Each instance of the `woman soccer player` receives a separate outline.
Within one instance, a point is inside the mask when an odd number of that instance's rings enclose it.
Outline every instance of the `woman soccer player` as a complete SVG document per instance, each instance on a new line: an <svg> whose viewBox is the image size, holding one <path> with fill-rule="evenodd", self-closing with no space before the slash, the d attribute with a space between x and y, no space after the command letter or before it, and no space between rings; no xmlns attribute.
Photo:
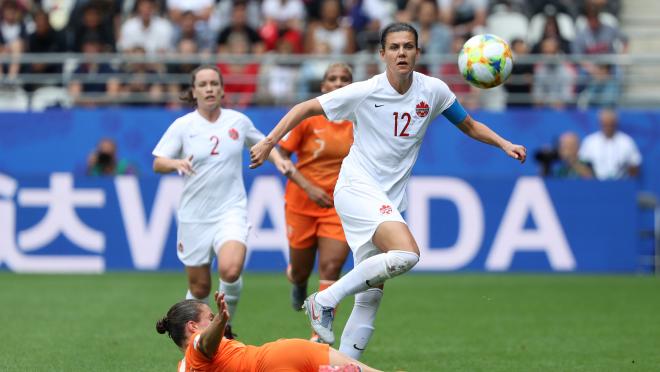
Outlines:
<svg viewBox="0 0 660 372"><path fill-rule="evenodd" d="M445 83L437 79L413 71L420 52L417 32L410 24L394 22L382 31L380 55L386 66L386 71L366 81L358 82L294 106L280 121L270 134L251 149L251 168L256 167L263 163L275 144L302 120L310 116L324 114L331 120L347 119L355 123L354 142L343 163L334 193L335 207L341 219L346 237L354 255L355 267L327 289L310 295L304 305L312 326L324 342L335 342L332 327L334 316L333 310L344 297L355 294L355 305L342 335L340 351L358 360L374 330L373 326L382 293L378 288L388 279L406 272L416 265L419 259L419 248L400 212L406 208L405 190L424 135L430 122L441 114L470 137L501 149L509 156L521 162L526 160L526 149L502 138L485 125L475 120L466 112Z"/></svg>
<svg viewBox="0 0 660 372"><path fill-rule="evenodd" d="M307 287L308 279L313 269L317 250L319 255L319 290L323 290L338 279L349 250L340 220L334 208L332 195L342 161L348 152L353 140L352 123L346 120L329 121L322 114L305 120L288 134L280 143L280 150L287 156L295 153L298 160L296 164L297 171L290 174L285 194L286 206L285 210L290 248L290 265L287 270L287 276L293 285L291 299L294 310L300 310L307 295ZM336 63L329 66L324 75L321 85L321 92L327 93L352 83L352 69L344 63Z"/></svg>
<svg viewBox="0 0 660 372"><path fill-rule="evenodd" d="M153 166L155 172L164 173L177 172L185 178L184 187L178 212L177 255L185 266L188 279L188 290L186 298L206 300L212 288L210 266L213 256L217 254L220 279L220 292L224 293L230 314L234 314L242 289L241 273L244 265L248 230L246 193L242 173L242 148L253 145L264 137L247 116L234 110L221 108L221 100L223 96L223 80L220 72L215 66L200 66L192 72L192 85L182 98L197 109L173 121L153 151L155 158ZM293 167L290 161L281 157L274 149L269 156L280 172L287 174ZM232 332L228 326L228 336Z"/></svg>
<svg viewBox="0 0 660 372"><path fill-rule="evenodd" d="M214 298L218 308L218 314L213 314L210 308L205 302L197 300L184 300L172 306L165 317L159 320L156 325L157 332L163 334L167 332L169 336L184 354L184 358L179 363L178 371L252 371L259 372L282 371L316 372L323 371L350 372L368 372L376 370L346 356L325 344L299 339L282 339L259 346L246 345L237 341L222 337L227 323L230 317L223 295L215 292Z"/></svg>

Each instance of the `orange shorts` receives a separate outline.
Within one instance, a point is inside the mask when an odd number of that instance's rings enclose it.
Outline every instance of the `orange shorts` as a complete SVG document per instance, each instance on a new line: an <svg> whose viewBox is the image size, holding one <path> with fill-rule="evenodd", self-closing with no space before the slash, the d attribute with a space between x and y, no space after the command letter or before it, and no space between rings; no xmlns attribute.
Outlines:
<svg viewBox="0 0 660 372"><path fill-rule="evenodd" d="M287 233L290 247L296 249L306 249L315 245L318 237L324 237L346 242L346 238L339 218L336 213L325 216L309 216L294 212L286 208L285 214L287 225Z"/></svg>
<svg viewBox="0 0 660 372"><path fill-rule="evenodd" d="M259 362L256 371L273 371L284 372L293 371L316 372L319 370L319 366L329 364L329 345L301 339L280 339L274 342L267 343L258 348L258 357Z"/></svg>

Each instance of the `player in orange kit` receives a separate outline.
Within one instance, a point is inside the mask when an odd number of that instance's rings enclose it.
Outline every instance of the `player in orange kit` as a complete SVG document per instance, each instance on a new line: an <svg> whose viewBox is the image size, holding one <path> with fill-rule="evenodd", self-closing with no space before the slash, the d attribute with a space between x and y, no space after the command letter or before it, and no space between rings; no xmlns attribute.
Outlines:
<svg viewBox="0 0 660 372"><path fill-rule="evenodd" d="M322 115L305 119L280 142L280 148L286 157L295 153L298 160L296 164L297 171L290 175L285 194L286 206L285 211L290 249L290 264L287 270L287 278L293 284L291 298L293 309L299 311L307 295L307 287L308 279L313 269L317 249L319 254L319 290L325 289L339 278L340 273L350 249L347 243L340 220L333 206L333 193L343 158L348 154L353 141L353 125L349 120L330 121ZM327 68L321 84L321 92L327 93L352 83L352 70L346 63L334 63Z"/></svg>
<svg viewBox="0 0 660 372"><path fill-rule="evenodd" d="M250 371L254 372L287 371L311 372L326 371L351 372L368 372L376 370L345 355L327 345L300 339L282 339L259 346L246 345L240 342L222 337L229 318L224 296L216 291L214 297L218 310L218 314L213 314L210 308L204 301L191 299L182 301L172 306L165 317L161 318L156 325L157 332L161 334L167 333L184 354L184 358L180 362L177 370L181 372L200 371Z"/></svg>

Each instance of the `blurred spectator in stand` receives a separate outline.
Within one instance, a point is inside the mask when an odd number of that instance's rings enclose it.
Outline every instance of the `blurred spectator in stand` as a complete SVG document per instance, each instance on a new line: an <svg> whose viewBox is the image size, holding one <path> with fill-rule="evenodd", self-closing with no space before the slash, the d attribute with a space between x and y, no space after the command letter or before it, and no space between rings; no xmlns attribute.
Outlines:
<svg viewBox="0 0 660 372"><path fill-rule="evenodd" d="M559 178L577 178L588 179L593 178L594 174L590 164L578 158L578 152L580 144L579 136L572 132L564 132L559 138L558 151L558 162L553 166L552 176Z"/></svg>
<svg viewBox="0 0 660 372"><path fill-rule="evenodd" d="M289 42L297 38L294 48L294 52L298 53L302 52L302 22L305 18L305 8L302 0L264 0L262 4L262 14L264 18L264 23L259 32L265 44L265 50L270 51L276 49L280 40L287 38Z"/></svg>
<svg viewBox="0 0 660 372"><path fill-rule="evenodd" d="M121 72L130 77L128 81L124 82L121 87L121 95L127 99L125 104L138 106L159 105L164 103L164 87L162 81L164 80L161 74L162 68L156 64L144 61L140 62L128 62L124 64ZM131 57L138 57L145 58L146 54L145 50L139 46L132 49L124 51L124 55Z"/></svg>
<svg viewBox="0 0 660 372"><path fill-rule="evenodd" d="M80 11L74 11L74 17L70 20L68 28L68 38L70 41L70 45L69 49L75 52L82 52L82 41L85 35L89 33L93 33L99 36L102 47L102 51L109 53L115 51L115 37L112 26L112 21L103 19L110 16L102 12L107 9L102 7L101 2L91 1L80 7ZM80 17L75 17L76 14L80 14Z"/></svg>
<svg viewBox="0 0 660 372"><path fill-rule="evenodd" d="M41 9L37 9L34 14L34 19L35 31L28 36L27 50L31 53L60 53L65 51L66 45L64 33L53 30L50 24L48 14ZM61 75L62 69L60 63L31 63L27 68L30 73L35 74L57 74L57 76L51 77L44 76L39 83L29 84L25 86L26 90L32 91L43 85L54 85L61 84Z"/></svg>
<svg viewBox="0 0 660 372"><path fill-rule="evenodd" d="M593 64L591 71L591 75L586 87L580 95L578 99L578 104L580 108L585 109L589 107L606 107L613 108L617 106L620 95L620 83L615 75L615 66L610 64Z"/></svg>
<svg viewBox="0 0 660 372"><path fill-rule="evenodd" d="M246 20L247 25L254 30L258 30L262 26L261 5L260 0L221 0L216 4L209 22L209 26L213 34L217 35L221 30L230 25L233 11L233 7L237 4L241 4L245 6Z"/></svg>
<svg viewBox="0 0 660 372"><path fill-rule="evenodd" d="M333 63L330 59L330 45L324 42L314 43L314 48L311 52L314 58L307 58L301 63L297 89L298 95L297 101L303 101L322 93L320 88L326 69Z"/></svg>
<svg viewBox="0 0 660 372"><path fill-rule="evenodd" d="M474 87L464 80L455 60L442 65L440 69L440 78L447 83L449 87L456 95L462 104L464 106L472 110L477 109L479 104L480 89ZM455 34L452 43L452 48L451 53L457 56L470 35L465 35Z"/></svg>
<svg viewBox="0 0 660 372"><path fill-rule="evenodd" d="M113 102L120 92L120 81L110 75L116 72L108 63L93 62L93 58L102 51L102 46L100 38L97 34L91 33L87 33L83 39L82 45L83 59L75 70L68 86L69 93L77 105L92 107L102 103L109 103Z"/></svg>
<svg viewBox="0 0 660 372"><path fill-rule="evenodd" d="M537 54L541 53L541 47L542 41L548 38L554 38L558 40L559 44L559 48L563 54L567 54L571 52L571 43L567 39L563 37L559 31L559 28L556 16L554 15L548 15L545 20L541 37L538 42L534 45L532 49L532 53Z"/></svg>
<svg viewBox="0 0 660 372"><path fill-rule="evenodd" d="M381 29L393 21L394 14L396 8L392 7L392 3L386 0L346 0L344 4L347 10L348 19L351 26L355 33L356 43L359 50L379 50L380 34Z"/></svg>
<svg viewBox="0 0 660 372"><path fill-rule="evenodd" d="M534 67L534 83L532 91L533 100L536 106L548 106L557 109L563 109L568 104L572 103L574 99L574 92L575 72L571 64L562 60L560 56L559 43L557 39L553 38L547 38L542 41L541 51L544 61L537 63Z"/></svg>
<svg viewBox="0 0 660 372"><path fill-rule="evenodd" d="M194 16L196 21L206 24L203 26L208 29L208 23L214 8L214 0L167 0L167 9L170 20L175 24L181 24L184 13L191 12Z"/></svg>
<svg viewBox="0 0 660 372"><path fill-rule="evenodd" d="M579 1L571 0L525 0L531 16L541 13L547 12L549 7L553 8L558 13L563 13L575 18L578 13L578 7Z"/></svg>
<svg viewBox="0 0 660 372"><path fill-rule="evenodd" d="M610 109L604 109L599 112L599 119L601 128L598 132L590 134L585 138L579 151L579 156L580 160L591 164L597 179L602 180L620 179L630 177L637 177L639 173L642 157L633 139L628 135L618 130L618 117L616 112Z"/></svg>
<svg viewBox="0 0 660 372"><path fill-rule="evenodd" d="M187 91L192 71L200 65L195 62L181 62L179 63L171 63L167 65L168 74L175 74L179 75L176 79L171 79L167 87L169 99L168 100L168 107L173 108L182 108L181 100L179 98L180 93ZM198 47L196 41L193 39L186 39L184 38L178 42L176 53L178 57L192 57L196 55L198 51Z"/></svg>
<svg viewBox="0 0 660 372"><path fill-rule="evenodd" d="M444 24L452 25L455 33L466 34L464 33L478 34L483 33L486 22L488 4L488 0L438 0Z"/></svg>
<svg viewBox="0 0 660 372"><path fill-rule="evenodd" d="M17 1L13 0L5 0L0 6L1 15L0 22L0 35L4 44L4 49L12 58L6 71L3 65L2 71L3 75L6 72L6 80L14 80L18 77L21 67L19 62L20 56L23 52L26 46L27 36L27 29L23 19L23 10Z"/></svg>
<svg viewBox="0 0 660 372"><path fill-rule="evenodd" d="M87 174L91 176L109 176L131 174L137 174L137 169L127 161L117 157L117 146L114 140L108 138L104 138L99 141L96 148L92 151L88 157L87 166Z"/></svg>
<svg viewBox="0 0 660 372"><path fill-rule="evenodd" d="M175 45L178 45L179 41L183 39L192 39L196 41L200 53L209 54L213 47L214 41L207 23L205 22L198 22L193 12L188 10L183 12L180 16L179 22L175 28L175 37L174 35Z"/></svg>
<svg viewBox="0 0 660 372"><path fill-rule="evenodd" d="M220 31L217 40L218 51L220 55L227 54L229 49L228 42L231 35L240 34L249 42L248 49L248 53L261 54L264 50L264 44L258 32L248 24L248 13L247 2L238 0L234 3L231 12L231 17L230 24Z"/></svg>
<svg viewBox="0 0 660 372"><path fill-rule="evenodd" d="M149 54L154 54L166 52L174 50L174 31L173 27L169 21L156 15L157 10L155 0L137 0L135 7L135 15L124 22L121 28L119 39L117 45L119 50L124 50L131 49L135 47L142 47Z"/></svg>
<svg viewBox="0 0 660 372"><path fill-rule="evenodd" d="M534 67L531 62L521 61L521 57L524 58L529 56L529 49L527 44L523 39L517 38L511 41L511 47L515 61L510 78L503 86L509 94L507 96L509 107L527 107L531 106L530 100L531 96L534 71Z"/></svg>
<svg viewBox="0 0 660 372"><path fill-rule="evenodd" d="M257 84L260 67L260 63L247 63L239 61L232 61L230 62L222 62L217 65L221 71L224 81L224 102L223 106L230 108L243 108L254 102L254 97L257 90ZM230 35L227 41L227 48L226 53L235 57L249 57L249 48L250 44L246 35L242 33L235 33Z"/></svg>
<svg viewBox="0 0 660 372"><path fill-rule="evenodd" d="M298 73L300 67L297 63L277 62L268 60L263 63L259 77L259 91L260 103L273 104L278 105L295 103L297 99ZM282 55L289 55L293 53L295 48L296 40L291 40L287 38L281 38L278 43L275 53Z"/></svg>
<svg viewBox="0 0 660 372"><path fill-rule="evenodd" d="M317 44L323 43L329 46L329 55L352 54L355 50L355 39L353 31L344 21L341 11L341 4L339 0L321 0L321 13L320 20L310 22L307 27L305 38L305 52L310 54L314 52Z"/></svg>
<svg viewBox="0 0 660 372"><path fill-rule="evenodd" d="M587 22L587 27L578 30L574 41L572 45L572 53L578 55L592 55L625 53L627 50L627 37L621 33L619 29L612 26L603 24L600 20L599 15L599 9L594 6L588 8L586 16ZM620 68L616 66L608 67L607 70L597 67L596 64L590 61L580 63L581 68L580 73L581 86L593 79L597 79L603 75L603 73L609 71L617 84L619 84L623 73Z"/></svg>
<svg viewBox="0 0 660 372"><path fill-rule="evenodd" d="M435 0L421 0L416 10L413 24L419 33L419 39L418 44L421 49L423 54L430 60L439 61L430 65L417 64L421 69L421 71L433 76L437 76L441 65L437 56L444 54L449 53L451 49L452 35L451 29L438 20L439 11Z"/></svg>

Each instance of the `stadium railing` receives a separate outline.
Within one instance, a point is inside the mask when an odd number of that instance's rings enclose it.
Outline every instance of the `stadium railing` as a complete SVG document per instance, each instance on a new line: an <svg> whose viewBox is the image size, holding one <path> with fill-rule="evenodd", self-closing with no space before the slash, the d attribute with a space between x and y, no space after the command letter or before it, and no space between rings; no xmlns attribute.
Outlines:
<svg viewBox="0 0 660 372"><path fill-rule="evenodd" d="M383 71L377 52L336 56L263 54L259 55L170 55L141 56L118 54L97 54L93 55L66 53L32 54L28 53L18 56L0 55L0 64L20 63L22 72L14 79L0 78L0 91L10 92L19 89L30 90L30 86L56 86L67 87L69 83L76 80L88 83L104 83L112 78L123 84L129 84L136 76L130 72L122 72L122 66L145 63L158 65L163 71L157 74L146 74L140 77L146 83L173 84L188 85L190 78L189 73L167 73L167 66L182 64L260 64L262 73L255 75L234 75L225 77L225 84L253 84L257 88L249 105L283 104L288 105L318 95L318 81L308 80L309 91L296 89L301 79L306 79L303 70L306 65L343 61L353 66L355 80L370 78L372 72ZM566 63L576 66L584 62L614 65L618 66L621 91L619 106L650 108L660 106L660 76L640 73L640 69L630 69L631 66L656 66L660 64L660 54L617 54L613 55L561 55L550 59L539 55L528 55L517 57L514 63L533 65L541 62L551 65ZM87 100L101 100L100 104L165 104L176 101L178 95L166 89L162 95L155 97L143 92L125 93L108 98L104 93L84 93L76 99L78 103ZM284 66L292 71L291 78L297 81L290 83L294 92L287 96L269 97L267 86L270 72L267 67ZM439 66L456 63L456 56L452 54L440 55L422 55L418 65L430 66L430 74L441 78L450 85L465 83L459 75L439 76ZM117 72L88 75L74 73L77 66L84 62L109 63ZM580 105L580 90L590 82L590 76L577 72L574 80L575 94L565 99L568 104ZM30 73L30 64L48 64L58 66L59 73ZM532 96L528 94L509 94L507 100L511 103L532 104ZM529 84L529 79L515 74L506 82L508 86Z"/></svg>

